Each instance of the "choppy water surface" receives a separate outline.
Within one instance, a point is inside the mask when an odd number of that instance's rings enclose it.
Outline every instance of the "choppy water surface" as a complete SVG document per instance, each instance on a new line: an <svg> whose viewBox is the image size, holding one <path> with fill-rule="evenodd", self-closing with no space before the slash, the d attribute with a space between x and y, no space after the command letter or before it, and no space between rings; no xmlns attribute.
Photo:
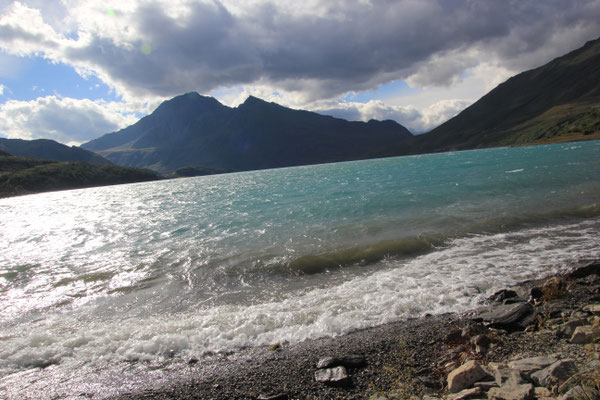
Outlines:
<svg viewBox="0 0 600 400"><path fill-rule="evenodd" d="M600 141L546 146L484 150L312 166L41 194L0 200L0 373L6 383L17 374L31 374L36 368L50 366L60 373L73 373L80 368L117 368L125 361L178 359L247 346L341 334L356 329L418 315L470 309L496 289L518 281L555 272L582 258L600 258Z"/></svg>

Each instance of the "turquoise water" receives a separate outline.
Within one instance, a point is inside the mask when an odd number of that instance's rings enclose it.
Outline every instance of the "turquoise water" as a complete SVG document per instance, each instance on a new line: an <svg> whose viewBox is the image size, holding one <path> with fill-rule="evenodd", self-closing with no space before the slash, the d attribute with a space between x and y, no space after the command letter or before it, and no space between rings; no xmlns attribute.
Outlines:
<svg viewBox="0 0 600 400"><path fill-rule="evenodd" d="M351 330L430 313L469 310L495 290L513 282L559 271L581 258L600 258L600 142L481 150L300 167L41 194L0 200L0 377L50 365L66 374L88 365L116 368L124 361L179 359L249 346L343 334Z"/></svg>

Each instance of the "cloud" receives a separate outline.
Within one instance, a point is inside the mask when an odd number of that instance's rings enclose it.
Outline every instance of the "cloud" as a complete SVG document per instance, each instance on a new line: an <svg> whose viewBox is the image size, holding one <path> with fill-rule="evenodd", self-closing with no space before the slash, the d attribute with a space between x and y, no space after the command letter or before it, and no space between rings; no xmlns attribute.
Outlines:
<svg viewBox="0 0 600 400"><path fill-rule="evenodd" d="M430 130L456 115L472 102L454 99L440 101L420 110L410 106L405 107L401 106L393 106L378 100L372 100L366 103L348 102L343 102L327 104L320 105L314 110L322 114L331 115L340 118L351 120L367 121L371 119L383 120L388 119L394 120L406 127L414 134L419 134Z"/></svg>
<svg viewBox="0 0 600 400"><path fill-rule="evenodd" d="M7 89L6 86L5 86L1 84L0 85L0 96L3 95L5 90Z"/></svg>
<svg viewBox="0 0 600 400"><path fill-rule="evenodd" d="M180 0L117 1L63 0L60 7L53 9L39 1L16 3L5 9L0 22L0 47L12 54L38 54L55 61L73 65L82 74L94 74L126 97L170 96L194 89L206 94L219 88L260 84L288 92L296 92L309 101L336 97L348 92L371 89L391 80L409 79L412 84L421 87L451 85L463 78L464 71L490 59L499 66L514 71L539 65L595 37L600 31L600 2L596 0L573 0L567 8L562 0L550 0L542 2L531 0L509 3L492 0L472 2L449 2L442 0L359 1L352 0L292 2L259 0L188 1Z"/></svg>
<svg viewBox="0 0 600 400"><path fill-rule="evenodd" d="M30 139L49 138L71 145L80 144L95 138L103 134L117 130L136 122L136 116L130 113L131 106L123 103L72 99L53 96L49 96L30 101L22 101L10 100L0 106L0 134L5 137Z"/></svg>

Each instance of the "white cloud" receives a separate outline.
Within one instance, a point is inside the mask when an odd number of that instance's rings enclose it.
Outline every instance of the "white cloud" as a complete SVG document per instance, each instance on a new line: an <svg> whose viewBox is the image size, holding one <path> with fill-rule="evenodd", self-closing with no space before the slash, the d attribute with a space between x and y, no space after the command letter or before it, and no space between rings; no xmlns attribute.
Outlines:
<svg viewBox="0 0 600 400"><path fill-rule="evenodd" d="M0 85L0 96L3 95L5 90L7 89L6 86L5 86L1 84Z"/></svg>
<svg viewBox="0 0 600 400"><path fill-rule="evenodd" d="M454 85L461 80L465 72L491 59L500 67L513 71L539 65L597 36L600 31L600 2L596 0L573 0L567 8L560 0L527 0L508 4L491 0L464 2L398 0L394 2L350 0L292 2L268 0L226 0L202 1L180 0L149 0L142 2L130 0L63 0L58 4L36 0L24 0L5 8L0 19L0 47L11 54L28 55L36 54L74 67L83 75L95 75L126 98L171 96L192 90L207 93L225 87L261 85L294 93L310 101L335 98L348 92L368 90L390 81L408 79L414 87Z"/></svg>
<svg viewBox="0 0 600 400"><path fill-rule="evenodd" d="M417 134L429 131L457 114L471 103L463 100L443 100L421 110L411 106L393 106L378 100L372 100L366 103L350 102L345 102L322 104L313 109L320 113L350 120L354 120L367 121L371 119L384 120L389 118L398 122L409 129L412 133Z"/></svg>
<svg viewBox="0 0 600 400"><path fill-rule="evenodd" d="M136 117L129 112L131 106L123 103L72 99L53 96L48 96L29 101L22 101L10 100L0 106L0 134L5 137L29 139L50 138L69 145L79 144L105 134L127 126L137 121Z"/></svg>
<svg viewBox="0 0 600 400"><path fill-rule="evenodd" d="M41 0L24 0L0 5L0 75L10 73L10 64L3 68L2 51L10 57L34 56L71 66L82 76L96 76L124 100L118 103L88 102L73 103L74 113L66 106L72 99L49 96L46 101L7 103L2 106L2 115L20 107L31 110L33 114L17 113L16 121L5 119L4 134L34 136L55 134L67 141L82 141L115 129L94 129L94 122L103 127L121 127L124 121L133 121L132 112L150 112L163 99L190 91L213 93L227 104L238 105L250 94L291 107L327 111L355 119L392 118L417 132L430 129L477 99L512 74L540 65L596 37L600 31L600 0L572 0L567 8L562 0L529 0L507 3L490 0L455 2L440 0L415 1L345 0L289 2L281 0L64 0L52 2ZM385 94L365 104L339 101L346 93L368 91L392 81L407 81L414 90L408 94ZM89 119L90 130L78 132L75 114ZM41 110L52 110L66 115L52 119Z"/></svg>

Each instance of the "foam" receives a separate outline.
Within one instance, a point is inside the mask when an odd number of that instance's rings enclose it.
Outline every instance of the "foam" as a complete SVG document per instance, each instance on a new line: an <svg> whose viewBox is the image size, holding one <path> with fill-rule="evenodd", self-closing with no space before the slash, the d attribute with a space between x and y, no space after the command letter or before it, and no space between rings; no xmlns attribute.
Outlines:
<svg viewBox="0 0 600 400"><path fill-rule="evenodd" d="M436 251L405 261L389 258L382 261L380 269L366 276L352 278L334 286L307 288L286 295L281 301L193 308L184 312L125 318L119 315L83 323L72 313L50 315L44 320L1 330L0 373L4 375L28 368L56 364L63 368L76 368L81 365L103 362L113 363L141 360L154 361L177 357L200 356L207 353L229 351L248 346L264 345L283 341L296 342L311 338L340 335L353 330L431 313L460 312L474 307L497 289L516 282L565 270L574 261L573 256L592 258L600 257L595 241L600 233L600 221L589 220L582 223L455 239ZM27 329L28 335L23 337L20 329Z"/></svg>

